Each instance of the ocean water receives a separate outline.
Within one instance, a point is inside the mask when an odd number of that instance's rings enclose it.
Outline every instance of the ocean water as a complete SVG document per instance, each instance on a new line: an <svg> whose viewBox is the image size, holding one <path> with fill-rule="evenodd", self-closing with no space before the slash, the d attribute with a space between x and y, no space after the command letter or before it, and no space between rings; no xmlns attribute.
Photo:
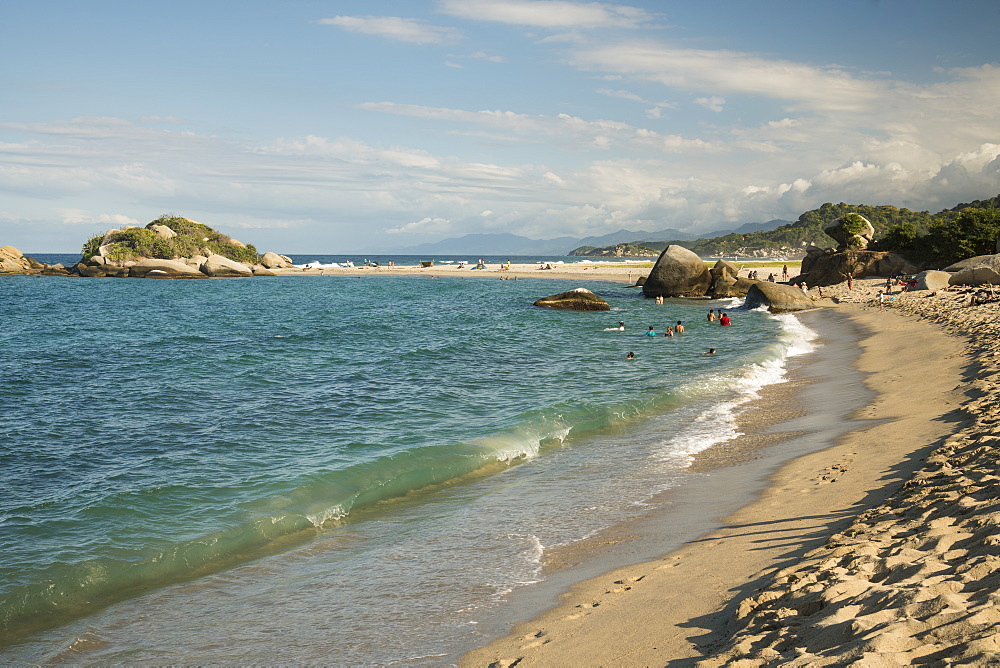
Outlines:
<svg viewBox="0 0 1000 668"><path fill-rule="evenodd" d="M54 663L202 663L297 662L438 665L487 640L481 631L503 612L509 593L542 580L545 551L571 544L646 511L656 494L681 484L691 454L736 435L732 417L763 387L782 380L789 358L811 349L814 334L793 317L742 310L733 302L679 301L657 306L634 289L610 282L410 277L329 277L172 281L0 276L5 327L0 328L0 489L0 661ZM586 286L610 301L612 312L576 313L534 308L535 298ZM672 339L643 334L682 319L688 332ZM706 322L707 309L728 308L733 327Z"/></svg>

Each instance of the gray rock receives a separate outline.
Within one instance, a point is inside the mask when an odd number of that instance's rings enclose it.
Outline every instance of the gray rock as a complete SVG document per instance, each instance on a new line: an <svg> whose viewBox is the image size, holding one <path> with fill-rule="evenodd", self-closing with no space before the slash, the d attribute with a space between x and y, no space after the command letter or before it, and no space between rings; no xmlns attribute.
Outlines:
<svg viewBox="0 0 1000 668"><path fill-rule="evenodd" d="M913 274L918 269L902 257L893 253L870 251L853 251L849 250L808 255L802 260L801 274L792 279L792 283L805 282L810 286L825 286L837 284L846 281L849 272L855 279L872 276L890 276L896 274Z"/></svg>
<svg viewBox="0 0 1000 668"><path fill-rule="evenodd" d="M988 263L991 258L996 257L993 255L984 255L980 256L976 256L959 261L942 269L942 271L953 273Z"/></svg>
<svg viewBox="0 0 1000 668"><path fill-rule="evenodd" d="M172 278L205 278L206 275L197 269L189 266L182 262L171 260L151 258L141 260L130 267L129 275L133 277L145 277L152 272L157 272L154 276L164 276Z"/></svg>
<svg viewBox="0 0 1000 668"><path fill-rule="evenodd" d="M20 250L12 246L2 246L0 249L0 273L37 273L38 270L34 268L28 258L25 258Z"/></svg>
<svg viewBox="0 0 1000 668"><path fill-rule="evenodd" d="M534 302L534 306L554 309L584 311L609 311L611 307L605 300L588 289L578 288L573 290L542 298Z"/></svg>
<svg viewBox="0 0 1000 668"><path fill-rule="evenodd" d="M220 255L214 254L209 256L201 266L201 272L210 277L248 277L253 275L253 271L245 265Z"/></svg>
<svg viewBox="0 0 1000 668"><path fill-rule="evenodd" d="M275 272L268 268L261 265L254 265L251 269L254 276L278 276Z"/></svg>
<svg viewBox="0 0 1000 668"><path fill-rule="evenodd" d="M950 285L971 285L1000 284L1000 255L991 255L972 258L979 262L950 274Z"/></svg>
<svg viewBox="0 0 1000 668"><path fill-rule="evenodd" d="M177 233L168 226L155 224L149 226L148 229L150 229L160 237L164 239L170 239L176 237Z"/></svg>
<svg viewBox="0 0 1000 668"><path fill-rule="evenodd" d="M837 219L823 231L838 242L838 250L865 250L874 238L875 230L871 223L865 218L859 214L844 214L846 215ZM864 225L860 233L855 233L848 231L845 227L845 222L844 217L857 215L860 218Z"/></svg>
<svg viewBox="0 0 1000 668"><path fill-rule="evenodd" d="M944 271L938 271L930 270L919 273L915 277L917 280L917 284L914 290L922 290L939 291L947 288L950 284L951 274Z"/></svg>
<svg viewBox="0 0 1000 668"><path fill-rule="evenodd" d="M761 306L766 306L771 313L778 313L805 310L816 307L811 297L800 289L786 284L771 283L767 281L757 281L747 292L745 303L746 308L757 308Z"/></svg>
<svg viewBox="0 0 1000 668"><path fill-rule="evenodd" d="M270 269L281 268L287 268L292 264L285 257L273 252L265 252L261 258L260 263L263 266Z"/></svg>
<svg viewBox="0 0 1000 668"><path fill-rule="evenodd" d="M711 284L712 274L701 258L688 249L678 245L670 245L660 255L642 287L644 296L649 297L698 297L706 294Z"/></svg>

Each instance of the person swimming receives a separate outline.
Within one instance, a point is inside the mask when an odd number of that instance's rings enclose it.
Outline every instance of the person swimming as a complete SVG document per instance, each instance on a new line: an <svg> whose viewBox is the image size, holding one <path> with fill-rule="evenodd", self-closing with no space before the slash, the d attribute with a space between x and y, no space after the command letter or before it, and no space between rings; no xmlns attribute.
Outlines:
<svg viewBox="0 0 1000 668"><path fill-rule="evenodd" d="M625 325L624 321L619 321L618 326L618 330L621 331L625 331Z"/></svg>
<svg viewBox="0 0 1000 668"><path fill-rule="evenodd" d="M657 334L652 326L651 325L646 333L646 336L651 337L655 337Z"/></svg>
<svg viewBox="0 0 1000 668"><path fill-rule="evenodd" d="M628 360L634 360L635 358L634 352L630 351L631 352L628 352L625 359Z"/></svg>

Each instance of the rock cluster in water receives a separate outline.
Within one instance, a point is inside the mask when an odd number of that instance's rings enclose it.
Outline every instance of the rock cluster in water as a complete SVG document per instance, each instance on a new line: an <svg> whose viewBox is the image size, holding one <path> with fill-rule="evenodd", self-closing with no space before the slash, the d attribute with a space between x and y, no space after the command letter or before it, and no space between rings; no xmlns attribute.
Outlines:
<svg viewBox="0 0 1000 668"><path fill-rule="evenodd" d="M579 288L572 290L536 300L533 305L536 306L554 309L584 311L608 311L612 308L605 300L591 291L584 288Z"/></svg>

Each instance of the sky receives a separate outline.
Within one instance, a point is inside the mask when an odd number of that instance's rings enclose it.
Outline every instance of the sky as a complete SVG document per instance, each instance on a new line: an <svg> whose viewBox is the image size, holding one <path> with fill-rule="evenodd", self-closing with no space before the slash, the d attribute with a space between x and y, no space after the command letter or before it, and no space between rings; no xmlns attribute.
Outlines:
<svg viewBox="0 0 1000 668"><path fill-rule="evenodd" d="M78 252L87 237L124 225L143 225L165 213L187 216L264 250L286 253L375 253L467 234L508 232L537 239L671 228L694 233L777 219L791 220L825 202L892 205L933 212L1000 193L1000 3L995 0L846 0L826 2L736 0L597 2L558 0L168 0L153 2L94 0L2 0L0 9L0 243L29 252Z"/></svg>

